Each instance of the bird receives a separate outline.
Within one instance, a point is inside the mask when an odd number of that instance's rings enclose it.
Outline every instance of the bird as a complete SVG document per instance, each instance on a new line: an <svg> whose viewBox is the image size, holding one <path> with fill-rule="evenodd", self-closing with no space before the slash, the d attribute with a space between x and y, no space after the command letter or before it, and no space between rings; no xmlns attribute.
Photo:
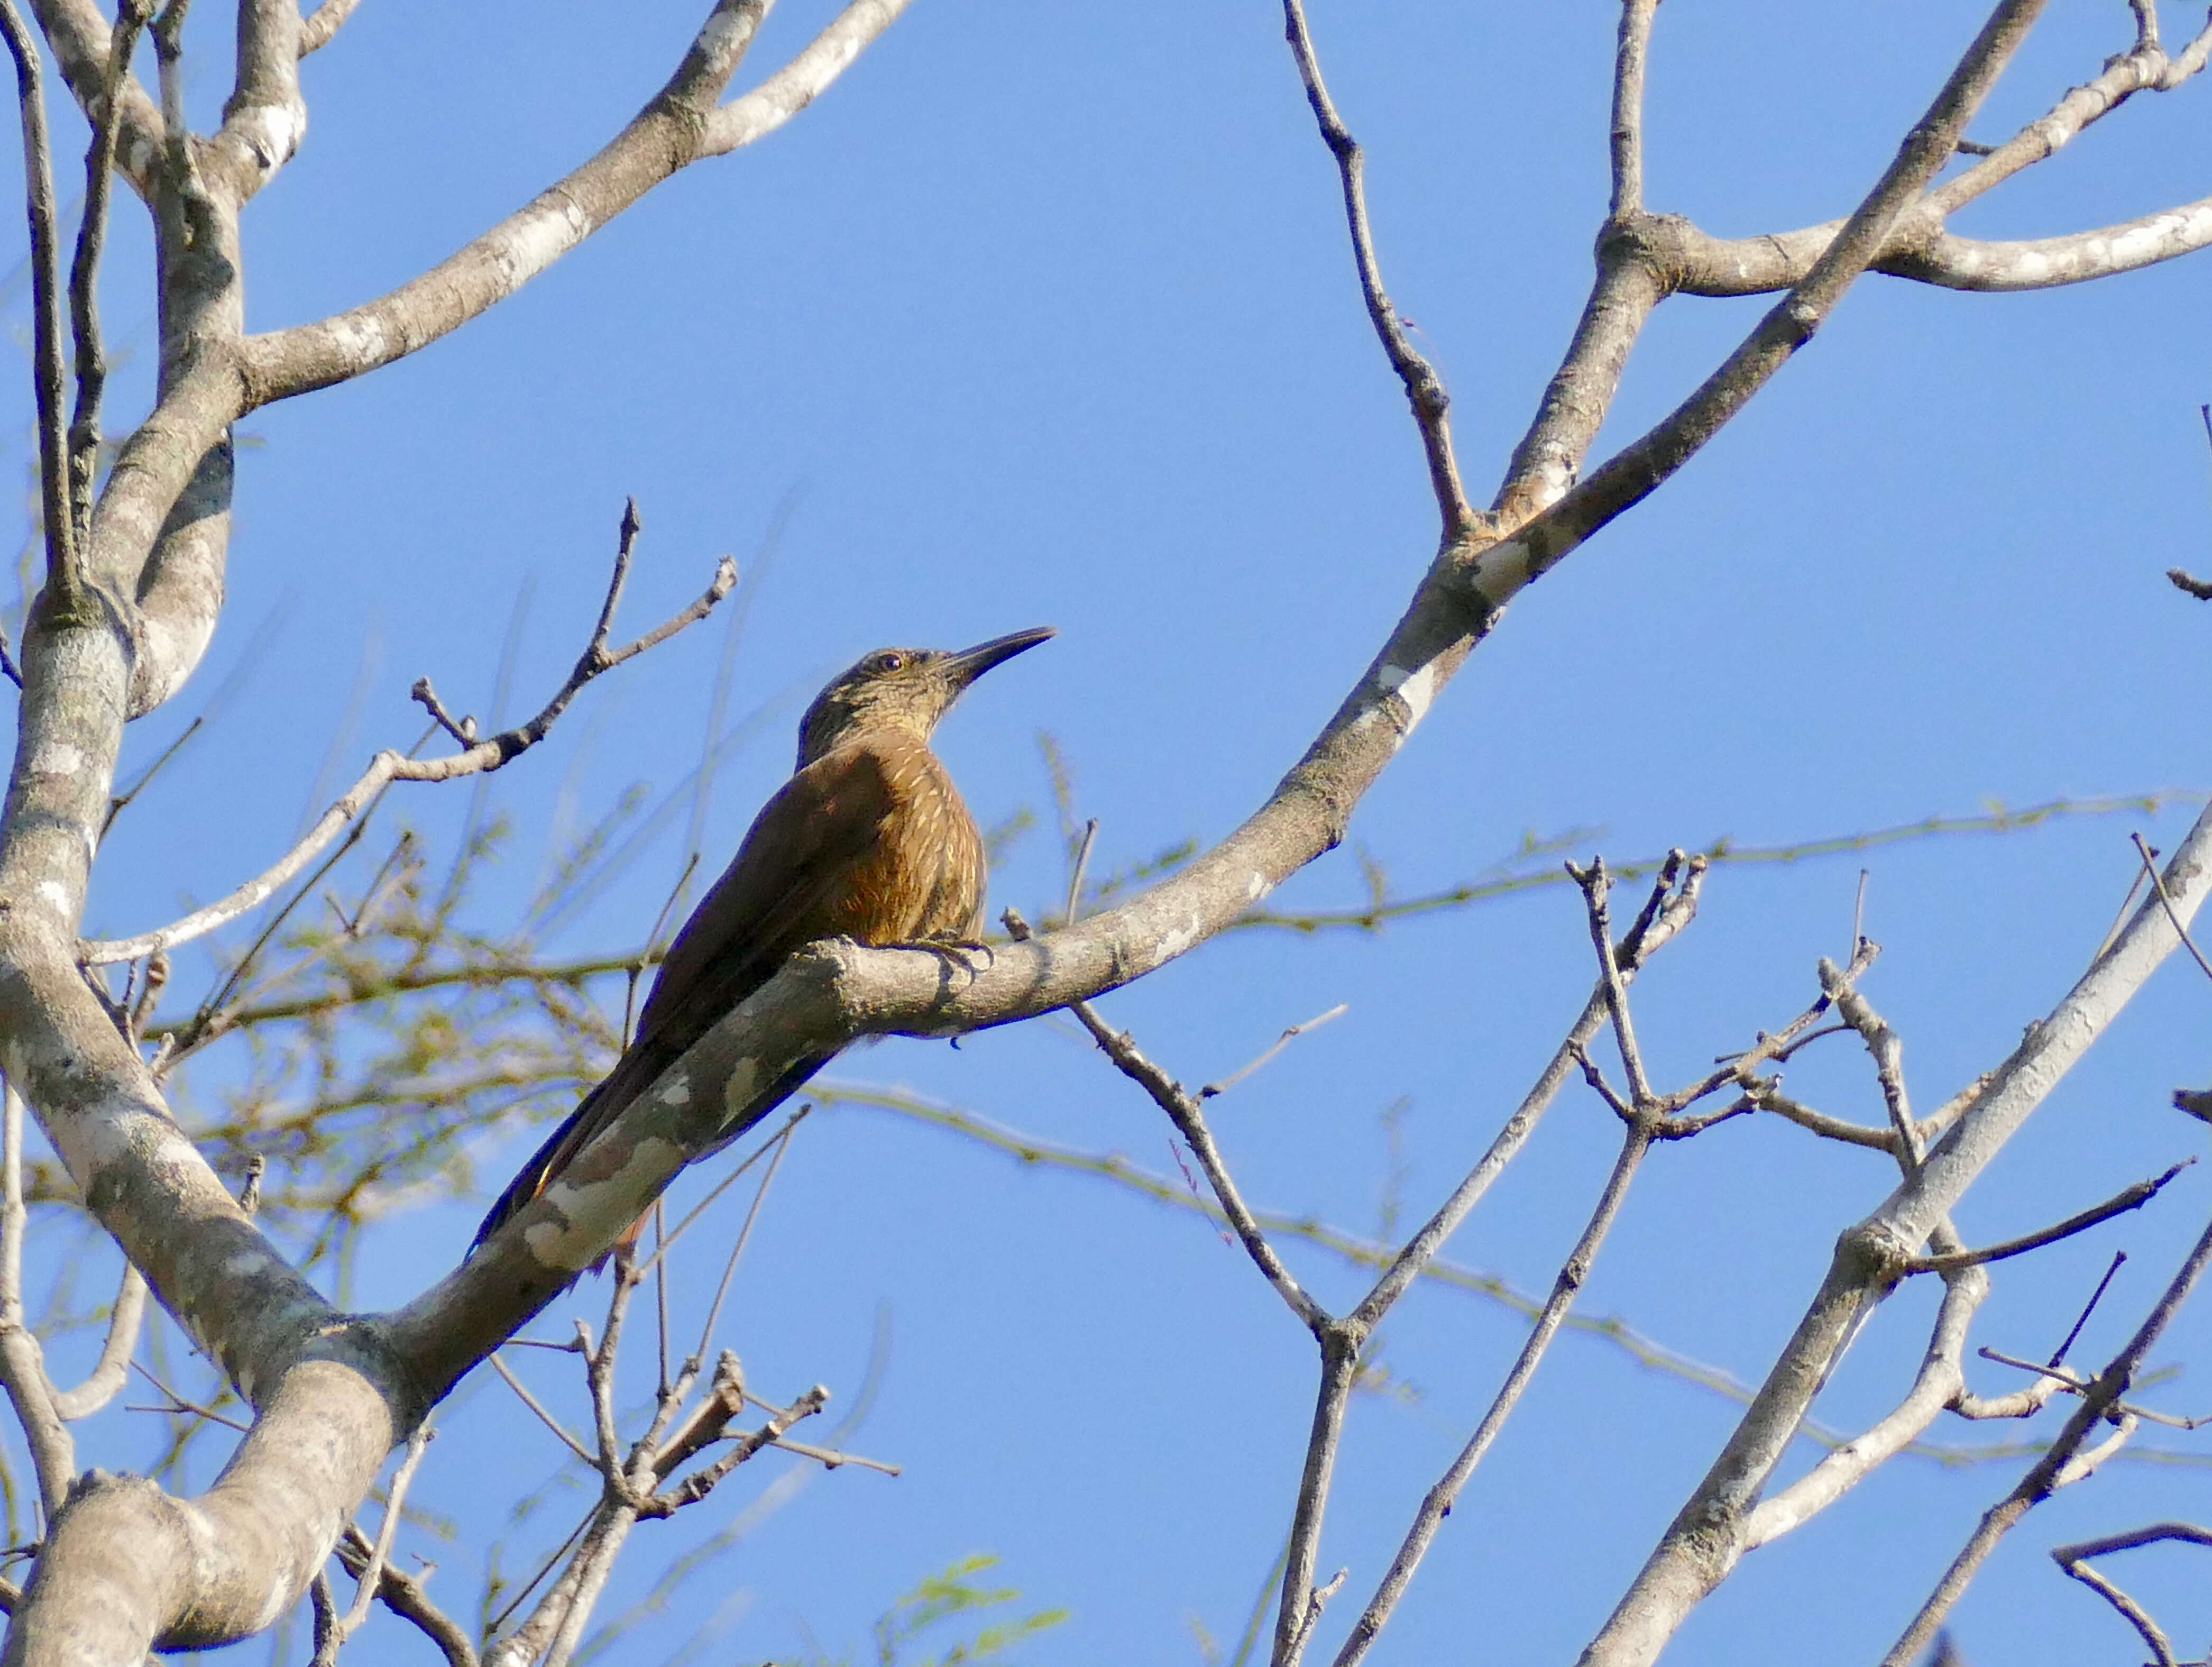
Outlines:
<svg viewBox="0 0 2212 1667"><path fill-rule="evenodd" d="M800 722L796 770L757 813L732 861L671 942L629 1043L608 1075L584 1098L506 1188L478 1227L472 1250L547 1188L568 1165L722 1017L769 979L797 949L838 936L871 946L974 944L982 934L988 868L984 843L950 775L928 744L934 727L976 678L1057 634L1035 627L955 652L905 648L878 648L833 679L808 707ZM763 1111L799 1087L834 1056L826 1053L798 1061L755 1105ZM642 1218L610 1250L635 1244Z"/></svg>

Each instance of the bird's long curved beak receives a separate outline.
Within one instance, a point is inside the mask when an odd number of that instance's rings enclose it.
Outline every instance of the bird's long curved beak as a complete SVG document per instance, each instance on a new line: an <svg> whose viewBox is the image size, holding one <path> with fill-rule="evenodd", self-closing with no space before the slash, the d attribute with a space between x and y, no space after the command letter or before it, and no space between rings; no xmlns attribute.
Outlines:
<svg viewBox="0 0 2212 1667"><path fill-rule="evenodd" d="M1057 635L1055 629L1040 626L996 638L951 655L946 666L956 690L963 690L988 670Z"/></svg>

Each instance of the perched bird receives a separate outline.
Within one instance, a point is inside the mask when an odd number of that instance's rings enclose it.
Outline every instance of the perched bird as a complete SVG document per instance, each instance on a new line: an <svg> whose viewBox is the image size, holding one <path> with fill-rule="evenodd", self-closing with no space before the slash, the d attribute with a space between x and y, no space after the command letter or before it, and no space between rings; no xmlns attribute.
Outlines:
<svg viewBox="0 0 2212 1667"><path fill-rule="evenodd" d="M959 653L894 648L872 652L827 685L802 717L796 772L759 812L732 861L669 946L629 1047L503 1192L477 1232L477 1245L543 1191L581 1150L729 1011L771 977L792 952L810 942L842 936L871 946L976 941L982 929L988 867L982 840L951 777L927 743L934 727L976 677L1056 634L1041 627L994 639ZM767 1105L808 1080L831 1056L801 1060L774 1087ZM634 1244L641 1221L619 1243Z"/></svg>

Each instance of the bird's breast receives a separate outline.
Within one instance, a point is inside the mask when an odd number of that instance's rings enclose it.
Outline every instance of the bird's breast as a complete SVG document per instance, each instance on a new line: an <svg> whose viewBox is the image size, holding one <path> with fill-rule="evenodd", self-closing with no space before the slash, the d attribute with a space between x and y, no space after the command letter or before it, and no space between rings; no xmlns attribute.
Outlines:
<svg viewBox="0 0 2212 1667"><path fill-rule="evenodd" d="M924 743L902 740L877 748L890 807L874 845L857 861L831 929L864 942L883 944L939 940L971 940L981 934L987 867L981 837L948 772Z"/></svg>

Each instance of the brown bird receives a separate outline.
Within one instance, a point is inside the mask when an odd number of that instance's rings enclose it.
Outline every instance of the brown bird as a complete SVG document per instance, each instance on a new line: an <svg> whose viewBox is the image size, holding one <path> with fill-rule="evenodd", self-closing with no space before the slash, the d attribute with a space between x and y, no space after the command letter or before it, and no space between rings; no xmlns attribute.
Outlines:
<svg viewBox="0 0 2212 1667"><path fill-rule="evenodd" d="M771 977L792 952L808 943L840 936L872 946L976 941L981 934L988 869L982 840L950 776L927 744L934 727L976 677L1056 634L1041 627L998 638L958 653L892 648L870 654L826 686L801 719L796 772L759 812L732 862L672 942L639 1019L636 1036L615 1065L507 1188L477 1232L477 1246L556 1179L568 1163L722 1017ZM831 1056L798 1062L757 1105L763 1111L811 1077ZM634 1244L641 1220L618 1243Z"/></svg>

